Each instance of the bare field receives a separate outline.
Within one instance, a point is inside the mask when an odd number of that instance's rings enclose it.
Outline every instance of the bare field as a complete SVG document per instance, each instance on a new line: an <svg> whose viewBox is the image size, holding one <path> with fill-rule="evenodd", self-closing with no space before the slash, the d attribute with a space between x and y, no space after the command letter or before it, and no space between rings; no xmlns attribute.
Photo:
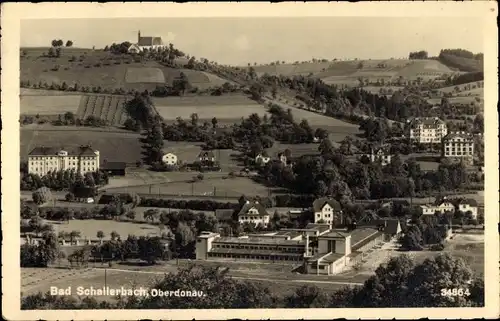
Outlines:
<svg viewBox="0 0 500 321"><path fill-rule="evenodd" d="M86 144L90 144L95 149L100 151L100 159L102 163L104 160L113 161L121 161L129 163L134 163L142 158L141 152L142 150L141 145L138 139L138 134L113 132L85 130L87 128L81 128L77 131L60 130L56 129L52 130L41 130L41 131L22 128L21 133L21 144L20 148L21 154L21 159L26 160L29 152L36 146L46 146L61 147L78 146Z"/></svg>
<svg viewBox="0 0 500 321"><path fill-rule="evenodd" d="M37 114L42 115L46 115L63 114L67 112L72 112L76 114L81 99L81 95L55 95L51 96L47 95L39 96L26 95L20 97L20 113L23 114L35 115Z"/></svg>
<svg viewBox="0 0 500 321"><path fill-rule="evenodd" d="M127 69L125 77L125 81L130 84L137 83L156 83L161 84L165 83L165 77L162 71L158 68L143 68L131 67Z"/></svg>
<svg viewBox="0 0 500 321"><path fill-rule="evenodd" d="M229 105L229 106L236 105L252 105L261 106L256 102L245 95L237 94L232 95L216 96L199 96L171 97L157 98L159 97L152 97L153 101L156 106L166 106L164 107L173 106L207 106L216 105L220 106Z"/></svg>

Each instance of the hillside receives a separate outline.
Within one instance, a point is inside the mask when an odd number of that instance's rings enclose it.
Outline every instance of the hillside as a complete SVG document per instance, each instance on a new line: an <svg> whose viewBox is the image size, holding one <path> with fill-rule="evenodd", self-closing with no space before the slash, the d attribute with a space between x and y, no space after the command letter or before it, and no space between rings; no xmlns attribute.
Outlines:
<svg viewBox="0 0 500 321"><path fill-rule="evenodd" d="M439 58L440 62L452 68L456 68L461 71L468 72L480 72L484 70L484 65L482 60L478 60L471 58L462 57L449 54L442 53Z"/></svg>
<svg viewBox="0 0 500 321"><path fill-rule="evenodd" d="M395 59L387 60L363 60L319 62L257 66L253 67L258 76L266 73L270 75L276 75L280 74L285 76L308 75L322 79L326 84L336 84L355 85L359 84L359 78L374 80L382 79L389 81L397 79L401 77L406 80L416 80L418 77L424 80L437 78L443 75L455 73L455 72L443 64L436 60L417 60Z"/></svg>
<svg viewBox="0 0 500 321"><path fill-rule="evenodd" d="M60 84L64 82L69 86L73 86L76 82L80 87L99 87L109 89L120 89L152 90L158 85L167 85L171 86L173 81L183 72L192 86L201 90L222 85L228 81L210 73L188 69L179 69L166 67L154 61L141 60L128 55L119 55L99 50L72 48L63 48L60 57L47 57L43 55L48 52L49 48L21 48L20 74L21 82L29 82L30 85L44 83L49 85L53 83Z"/></svg>

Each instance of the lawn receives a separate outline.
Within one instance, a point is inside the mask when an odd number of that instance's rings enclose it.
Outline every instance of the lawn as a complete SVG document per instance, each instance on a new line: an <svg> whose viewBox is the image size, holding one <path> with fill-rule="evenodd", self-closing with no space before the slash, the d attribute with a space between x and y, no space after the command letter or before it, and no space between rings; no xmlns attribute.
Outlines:
<svg viewBox="0 0 500 321"><path fill-rule="evenodd" d="M84 128L80 128L76 131L54 129L52 130L39 130L26 128L22 128L20 132L21 143L20 150L22 160L26 160L28 154L34 147L41 146L65 147L89 144L95 149L100 151L100 155L101 165L105 160L110 161L121 161L129 163L134 163L142 158L141 154L142 150L141 144L138 139L140 135L133 133L127 133L104 131L95 131Z"/></svg>
<svg viewBox="0 0 500 321"><path fill-rule="evenodd" d="M30 115L56 115L63 114L67 112L72 112L76 114L80 105L81 95L63 95L57 94L52 96L46 95L37 96L33 95L21 95L20 100L20 113Z"/></svg>
<svg viewBox="0 0 500 321"><path fill-rule="evenodd" d="M110 239L110 235L114 230L123 238L127 238L128 235L142 236L153 235L160 235L158 227L153 225L128 222L124 222L111 220L71 220L68 222L55 222L47 221L54 226L56 235L61 231L68 232L68 233L75 230L81 232L81 238L85 240L85 238L94 240L97 239L96 235L98 231L103 231L105 235L105 240Z"/></svg>
<svg viewBox="0 0 500 321"><path fill-rule="evenodd" d="M113 192L121 192L128 193L133 192L141 194L153 194L188 195L196 196L197 195L204 195L208 196L213 195L220 197L239 197L242 195L259 195L263 196L268 195L269 189L259 184L254 182L249 178L241 177L229 178L223 179L224 176L212 177L205 173L205 178L201 181L193 183L189 182L196 173L172 173L171 181L167 183L156 183L145 185L110 188L106 188L106 191Z"/></svg>

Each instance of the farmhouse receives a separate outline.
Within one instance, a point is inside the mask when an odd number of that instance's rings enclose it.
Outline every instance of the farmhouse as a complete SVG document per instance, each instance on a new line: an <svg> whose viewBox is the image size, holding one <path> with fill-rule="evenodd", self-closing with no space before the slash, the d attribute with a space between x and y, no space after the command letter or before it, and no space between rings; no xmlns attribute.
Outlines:
<svg viewBox="0 0 500 321"><path fill-rule="evenodd" d="M262 224L263 226L267 226L269 222L270 216L264 206L257 201L251 201L247 200L240 210L238 214L238 220L240 224L247 223L255 224L255 226Z"/></svg>
<svg viewBox="0 0 500 321"><path fill-rule="evenodd" d="M138 34L138 36L137 43L133 44L129 47L128 52L133 53L138 53L147 50L153 50L166 48L166 46L164 45L161 37L141 37L141 33L139 29Z"/></svg>
<svg viewBox="0 0 500 321"><path fill-rule="evenodd" d="M258 165L264 165L268 163L271 159L271 158L262 154L258 154L255 158L255 163Z"/></svg>
<svg viewBox="0 0 500 321"><path fill-rule="evenodd" d="M215 162L215 156L213 152L211 151L202 151L198 156L198 160L202 163L206 163Z"/></svg>
<svg viewBox="0 0 500 321"><path fill-rule="evenodd" d="M339 202L333 199L325 198L320 198L313 201L314 221L316 223L325 223L330 225L340 225L343 223L342 214L342 210Z"/></svg>
<svg viewBox="0 0 500 321"><path fill-rule="evenodd" d="M423 215L433 215L437 212L443 213L450 212L455 212L455 206L452 201L449 200L445 198L441 199L443 200L439 200L432 204L428 204L422 205L420 206Z"/></svg>
<svg viewBox="0 0 500 321"><path fill-rule="evenodd" d="M34 148L28 155L28 172L42 176L47 174L49 172L63 170L74 170L82 174L99 170L100 156L99 151L93 150L89 145L83 146L83 145L76 148L64 149L43 146Z"/></svg>
<svg viewBox="0 0 500 321"><path fill-rule="evenodd" d="M388 165L391 161L392 156L390 153L389 146L385 145L386 146L372 147L370 153L366 155L369 158L370 162L380 162L382 166Z"/></svg>
<svg viewBox="0 0 500 321"><path fill-rule="evenodd" d="M111 162L105 161L103 165L102 169L112 176L125 176L126 174L126 163L124 162Z"/></svg>
<svg viewBox="0 0 500 321"><path fill-rule="evenodd" d="M162 162L166 165L171 165L169 166L177 165L178 161L178 157L175 154L171 153L166 153L166 154L162 156Z"/></svg>
<svg viewBox="0 0 500 321"><path fill-rule="evenodd" d="M445 122L437 117L424 117L422 118L415 118L409 121L409 136L412 141L423 144L441 144L442 138L446 136L447 132L447 128Z"/></svg>
<svg viewBox="0 0 500 321"><path fill-rule="evenodd" d="M442 156L454 160L463 161L468 164L471 165L473 161L474 149L474 139L472 134L464 132L455 132L447 135L443 138L442 147Z"/></svg>
<svg viewBox="0 0 500 321"><path fill-rule="evenodd" d="M472 219L477 219L478 211L478 206L477 202L473 199L458 199L453 201L456 207L456 210L465 213L470 213Z"/></svg>

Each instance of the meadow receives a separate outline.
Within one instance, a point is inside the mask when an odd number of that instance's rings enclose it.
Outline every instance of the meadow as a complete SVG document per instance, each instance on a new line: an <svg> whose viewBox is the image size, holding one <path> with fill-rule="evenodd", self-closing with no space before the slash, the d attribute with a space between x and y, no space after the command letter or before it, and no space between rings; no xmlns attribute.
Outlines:
<svg viewBox="0 0 500 321"><path fill-rule="evenodd" d="M20 100L20 113L27 115L56 115L63 114L67 112L72 112L76 114L78 110L82 95L55 95L43 95L39 96L31 95L21 95Z"/></svg>
<svg viewBox="0 0 500 321"><path fill-rule="evenodd" d="M21 81L28 81L32 84L45 83L49 84L54 83L61 84L65 82L69 87L76 83L81 86L98 87L114 89L119 88L145 90L152 90L159 84L172 85L174 79L179 77L182 71L192 86L202 90L221 85L228 81L206 72L187 69L181 69L166 67L154 61L135 61L132 56L124 54L119 55L99 50L72 48L62 48L61 57L44 57L50 48L23 48L20 50L26 54L20 59L20 75Z"/></svg>
<svg viewBox="0 0 500 321"><path fill-rule="evenodd" d="M100 159L102 164L103 160L112 161L120 161L128 163L134 163L142 158L141 152L142 152L141 144L138 139L139 135L131 132L127 133L106 131L95 131L80 127L78 131L62 130L56 128L52 130L40 130L28 128L21 128L20 135L20 152L21 160L26 160L29 152L36 146L73 147L87 144L91 145L93 149L99 150L101 154Z"/></svg>

